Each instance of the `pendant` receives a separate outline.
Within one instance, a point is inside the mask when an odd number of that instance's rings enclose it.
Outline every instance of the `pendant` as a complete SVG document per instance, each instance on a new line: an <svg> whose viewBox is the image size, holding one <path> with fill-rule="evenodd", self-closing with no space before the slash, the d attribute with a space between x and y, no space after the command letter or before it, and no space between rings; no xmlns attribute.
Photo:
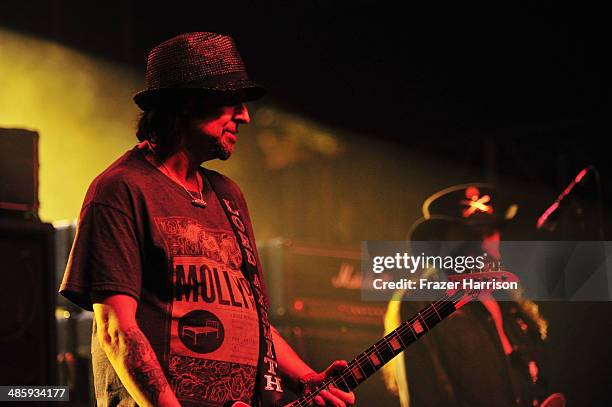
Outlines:
<svg viewBox="0 0 612 407"><path fill-rule="evenodd" d="M202 199L196 198L194 198L191 202L192 205L197 207L204 208L207 206L207 202Z"/></svg>

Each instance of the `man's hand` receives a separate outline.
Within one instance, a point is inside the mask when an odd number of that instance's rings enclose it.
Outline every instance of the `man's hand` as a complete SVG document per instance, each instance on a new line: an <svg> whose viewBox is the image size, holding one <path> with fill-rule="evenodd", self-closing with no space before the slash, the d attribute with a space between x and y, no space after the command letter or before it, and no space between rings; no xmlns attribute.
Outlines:
<svg viewBox="0 0 612 407"><path fill-rule="evenodd" d="M353 406L355 403L355 396L353 392L346 392L332 386L327 389L322 391L315 397L314 401L315 405L322 406L329 406L338 407ZM332 363L325 371L318 373L313 373L302 379L304 382L304 394L307 394L315 388L327 378L335 376L347 367L347 361L339 360Z"/></svg>

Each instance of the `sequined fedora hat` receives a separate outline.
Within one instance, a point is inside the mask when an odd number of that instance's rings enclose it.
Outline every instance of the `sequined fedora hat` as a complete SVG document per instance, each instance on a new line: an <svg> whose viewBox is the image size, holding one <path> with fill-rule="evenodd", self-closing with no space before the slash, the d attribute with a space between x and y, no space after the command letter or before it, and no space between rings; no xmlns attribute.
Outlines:
<svg viewBox="0 0 612 407"><path fill-rule="evenodd" d="M134 95L134 101L143 110L148 110L178 95L199 94L222 101L241 102L256 100L265 94L265 90L250 79L234 41L230 36L209 32L193 32L176 36L156 46L148 55L145 82L145 89Z"/></svg>

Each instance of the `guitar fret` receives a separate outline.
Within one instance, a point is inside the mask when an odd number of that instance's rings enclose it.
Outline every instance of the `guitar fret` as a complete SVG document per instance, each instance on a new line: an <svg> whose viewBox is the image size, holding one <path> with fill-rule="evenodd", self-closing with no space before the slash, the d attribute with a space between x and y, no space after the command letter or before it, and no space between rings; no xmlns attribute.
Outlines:
<svg viewBox="0 0 612 407"><path fill-rule="evenodd" d="M417 320L420 319L425 327L425 329L421 332L426 333L424 332L429 331L429 328L425 320L422 316L420 312L417 315Z"/></svg>
<svg viewBox="0 0 612 407"><path fill-rule="evenodd" d="M369 358L375 368L376 368L381 365L381 361L375 351L374 351L370 354Z"/></svg>
<svg viewBox="0 0 612 407"><path fill-rule="evenodd" d="M456 310L456 306L452 300L448 301L444 301L441 309L438 310L441 312L441 320L442 320L450 315Z"/></svg>
<svg viewBox="0 0 612 407"><path fill-rule="evenodd" d="M378 367L381 363L380 358L377 352L377 348L378 342L377 342L369 348L362 354L364 359L365 358L366 358L371 366L377 371Z"/></svg>
<svg viewBox="0 0 612 407"><path fill-rule="evenodd" d="M416 336L425 332L425 330L423 327L423 326L418 319L411 324L411 328L415 334ZM427 324L424 325L427 326Z"/></svg>
<svg viewBox="0 0 612 407"><path fill-rule="evenodd" d="M351 389L347 382L346 381L343 377L344 376L338 376L337 378L336 376L335 384L338 389L345 391L350 391Z"/></svg>
<svg viewBox="0 0 612 407"><path fill-rule="evenodd" d="M386 359L378 350L382 344L390 350L389 345L384 338L372 346L367 350L361 354L350 363L346 371L341 375L344 378L338 377L342 382L340 385L346 388L345 391L353 388L373 374L389 360L395 355L392 354Z"/></svg>
<svg viewBox="0 0 612 407"><path fill-rule="evenodd" d="M409 329L404 330L406 331L402 334L404 336L405 340L405 341L408 345L415 341L418 337L415 333L412 326L413 320L409 320L409 321L405 323ZM407 345L404 346L407 347Z"/></svg>
<svg viewBox="0 0 612 407"><path fill-rule="evenodd" d="M431 304L431 309L432 307L434 311L438 318L438 321L441 321L442 319L442 318L438 312L437 308L435 304L435 302Z"/></svg>
<svg viewBox="0 0 612 407"><path fill-rule="evenodd" d="M376 368L372 363L369 358L364 355L365 356L360 359L360 362L358 362L361 367L362 372L364 373L366 377L368 377L374 373L376 372Z"/></svg>
<svg viewBox="0 0 612 407"><path fill-rule="evenodd" d="M435 304L436 303L432 303L431 308L433 309L434 313L430 313L426 319L426 322L430 330L433 326L434 326L438 324L443 319L440 313L441 309L439 311Z"/></svg>
<svg viewBox="0 0 612 407"><path fill-rule="evenodd" d="M344 381L350 389L352 389L356 387L359 383L355 378L353 375L351 370L348 370L347 373L348 373L343 380L345 380Z"/></svg>
<svg viewBox="0 0 612 407"><path fill-rule="evenodd" d="M390 340L390 345L395 353L396 353L404 347L405 347L402 340L401 339L401 335L397 332Z"/></svg>
<svg viewBox="0 0 612 407"><path fill-rule="evenodd" d="M357 382L358 383L362 381L365 377L361 368L359 365L359 363L355 363L355 365L350 370L352 375Z"/></svg>
<svg viewBox="0 0 612 407"><path fill-rule="evenodd" d="M387 339L388 338L383 338L380 342L383 347L382 349L379 349L378 353L385 363L391 360L395 355L392 348Z"/></svg>

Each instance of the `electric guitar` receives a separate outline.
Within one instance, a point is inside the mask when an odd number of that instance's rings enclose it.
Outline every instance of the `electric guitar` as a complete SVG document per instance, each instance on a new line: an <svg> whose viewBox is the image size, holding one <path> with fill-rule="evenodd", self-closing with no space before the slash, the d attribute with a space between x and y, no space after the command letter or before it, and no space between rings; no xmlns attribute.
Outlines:
<svg viewBox="0 0 612 407"><path fill-rule="evenodd" d="M493 292L493 288L464 289L460 288L447 290L446 294L424 308L411 318L405 321L394 330L349 362L346 368L333 377L329 377L311 391L288 405L292 407L303 407L312 405L316 396L322 391L332 386L347 392L352 390L376 372L392 359L425 334L440 322L474 299L481 298ZM502 270L498 266L496 270L486 269L486 271L449 275L448 280L452 282L458 282L457 286L461 287L464 280L472 280L479 283L508 282L518 282L518 277L508 271ZM560 393L555 393L545 400L539 407L561 407L565 406L565 400ZM239 401L233 403L230 407L249 407L248 404ZM480 287L487 287L487 284L476 284Z"/></svg>

